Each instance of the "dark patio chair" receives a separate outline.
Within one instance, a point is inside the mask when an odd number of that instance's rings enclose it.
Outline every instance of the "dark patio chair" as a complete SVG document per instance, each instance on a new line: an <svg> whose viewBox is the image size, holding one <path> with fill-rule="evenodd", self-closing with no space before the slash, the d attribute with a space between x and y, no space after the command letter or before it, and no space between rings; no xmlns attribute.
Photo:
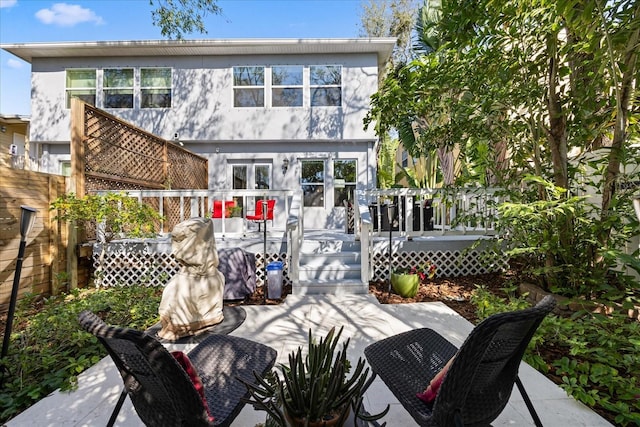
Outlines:
<svg viewBox="0 0 640 427"><path fill-rule="evenodd" d="M113 425L128 393L139 417L147 426L228 426L237 416L244 405L242 398L248 396L247 387L237 379L254 380L253 371L262 376L273 367L277 354L275 350L262 344L238 337L225 335L210 335L186 355L202 381L207 407L187 373L170 352L158 341L146 333L132 329L109 326L93 313L84 310L78 317L82 327L96 336L105 347L118 369L124 382L124 389L107 425ZM212 423L209 418L209 414L215 419Z"/></svg>
<svg viewBox="0 0 640 427"><path fill-rule="evenodd" d="M536 425L541 426L540 421L518 377L518 370L523 354L534 333L543 319L556 306L553 297L547 296L534 307L518 311L493 315L476 326L459 349L433 330L426 328L413 330L384 339L365 348L365 355L374 372L380 377L399 401L420 426L487 426L500 415L508 401L515 383L520 391ZM455 354L455 356L442 382L432 407L417 397Z"/></svg>

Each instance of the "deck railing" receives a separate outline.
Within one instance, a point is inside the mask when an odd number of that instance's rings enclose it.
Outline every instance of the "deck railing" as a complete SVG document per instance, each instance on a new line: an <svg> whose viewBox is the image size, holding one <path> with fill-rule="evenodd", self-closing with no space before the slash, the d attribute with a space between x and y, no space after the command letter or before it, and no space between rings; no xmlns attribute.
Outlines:
<svg viewBox="0 0 640 427"><path fill-rule="evenodd" d="M362 282L369 282L373 269L371 256L374 239L387 236L413 238L432 236L470 234L477 235L494 235L498 204L502 201L496 189L413 189L400 188L394 189L358 190L355 195L356 207L351 210L355 216L355 234L361 245L361 260ZM213 218L215 231L222 236L243 236L247 231L247 221L241 220L254 209L256 199L277 199L272 229L285 230L286 239L288 276L294 284L298 283L300 253L304 238L304 211L301 191L277 190L127 190L129 195L156 207L167 220L162 226L163 232L168 232L178 223L192 217L211 217L214 201L234 201L236 206L242 206L243 210L240 221L234 222L235 218Z"/></svg>
<svg viewBox="0 0 640 427"><path fill-rule="evenodd" d="M497 207L502 200L497 189L472 188L421 189L397 188L395 189L377 189L356 191L355 199L358 207L354 211L356 218L356 234L361 242L362 281L366 282L371 279L370 275L373 270L371 257L373 239L377 237L400 237L413 238L433 236L471 234L476 235L493 235L496 231Z"/></svg>

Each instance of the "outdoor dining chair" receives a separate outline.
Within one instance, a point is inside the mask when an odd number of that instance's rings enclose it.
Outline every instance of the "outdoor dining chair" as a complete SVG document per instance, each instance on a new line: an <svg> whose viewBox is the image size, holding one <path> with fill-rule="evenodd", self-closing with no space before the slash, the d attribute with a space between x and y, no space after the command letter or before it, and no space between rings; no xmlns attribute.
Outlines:
<svg viewBox="0 0 640 427"><path fill-rule="evenodd" d="M276 199L267 199L269 200L258 199L256 201L255 210L253 215L247 215L246 218L248 221L257 222L258 224L258 232L261 228L261 223L270 220L273 226L274 210L276 202ZM264 206L266 203L266 213L264 207Z"/></svg>
<svg viewBox="0 0 640 427"><path fill-rule="evenodd" d="M534 307L517 311L497 314L489 317L476 326L459 349L430 328L415 329L389 337L368 346L365 350L365 355L374 372L381 378L402 405L420 426L487 426L499 416L508 402L515 382L536 425L541 426L540 420L518 376L520 362L530 340L543 319L556 305L552 296L546 296ZM429 405L417 397L441 371L449 363L434 401Z"/></svg>
<svg viewBox="0 0 640 427"><path fill-rule="evenodd" d="M146 426L228 426L237 416L244 405L243 398L248 396L247 388L238 378L251 381L255 380L254 373L263 376L273 367L277 354L275 350L265 345L242 338L228 335L210 335L186 355L170 353L160 342L147 333L132 329L109 326L92 312L84 311L79 315L80 323L84 329L96 336L106 349L119 371L124 383L124 389L107 425L112 427L128 394L138 415Z"/></svg>

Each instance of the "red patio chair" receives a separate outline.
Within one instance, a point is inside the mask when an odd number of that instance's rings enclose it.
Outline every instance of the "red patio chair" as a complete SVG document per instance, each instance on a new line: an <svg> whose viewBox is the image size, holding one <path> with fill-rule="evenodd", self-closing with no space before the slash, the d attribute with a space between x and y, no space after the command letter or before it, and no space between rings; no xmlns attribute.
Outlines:
<svg viewBox="0 0 640 427"><path fill-rule="evenodd" d="M260 199L256 201L255 211L253 215L248 215L245 217L248 221L257 222L260 232L261 223L267 221L265 220L270 220L273 227L273 218L276 201L275 199L270 199L266 200ZM266 203L266 216L262 205Z"/></svg>
<svg viewBox="0 0 640 427"><path fill-rule="evenodd" d="M224 201L224 209L222 200L214 200L212 204L212 218L226 218L231 216L230 213L231 208L235 207L235 201L231 200L229 201Z"/></svg>

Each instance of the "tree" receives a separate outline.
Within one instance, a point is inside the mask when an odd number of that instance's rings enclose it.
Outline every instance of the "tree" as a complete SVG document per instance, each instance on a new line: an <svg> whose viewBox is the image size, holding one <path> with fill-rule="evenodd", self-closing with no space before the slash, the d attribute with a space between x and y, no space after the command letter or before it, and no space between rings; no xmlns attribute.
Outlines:
<svg viewBox="0 0 640 427"><path fill-rule="evenodd" d="M359 35L365 37L397 37L397 42L391 60L391 66L405 63L412 58L411 39L411 33L413 28L417 6L417 0L362 0L361 5L361 22Z"/></svg>
<svg viewBox="0 0 640 427"><path fill-rule="evenodd" d="M618 184L622 164L633 161L632 136L638 132L630 124L637 120L637 107L638 49L640 21L638 0L478 0L444 0L437 25L426 25L430 49L423 49L424 54L388 75L378 93L373 96L371 113L366 120L378 120L377 128L382 131L405 124L407 120L419 125L415 148L427 153L434 148L459 144L466 165L479 164L477 156L488 151L473 149L484 143L504 162L508 151L510 167L502 170L511 176L514 195L525 201L548 200L548 190L538 181L532 181L531 187L522 184L522 177L529 173L569 192L560 192L562 198L582 189L585 178L598 188L602 198L598 220L593 225L592 267L602 269L612 265L613 242L611 232L621 232L631 206ZM566 253L570 253L576 220L568 215L555 231ZM587 162L570 162L569 152L590 154L605 146L606 154L589 163L590 171L586 173ZM549 253L543 255L550 282L561 280L553 274L559 259Z"/></svg>
<svg viewBox="0 0 640 427"><path fill-rule="evenodd" d="M56 219L66 221L85 230L93 228L96 233L97 242L101 244L98 266L95 273L95 281L97 288L101 282L107 244L119 236L136 237L153 237L157 235L156 231L164 219L156 210L134 198L130 197L125 193L114 193L110 192L103 195L90 194L80 198L73 193L64 194L51 203L50 210L57 210Z"/></svg>
<svg viewBox="0 0 640 427"><path fill-rule="evenodd" d="M151 12L153 25L161 28L161 35L170 39L182 39L184 34L196 32L203 34L208 34L203 21L208 13L215 14L221 14L222 10L217 4L217 0L149 0L150 5L156 8Z"/></svg>

